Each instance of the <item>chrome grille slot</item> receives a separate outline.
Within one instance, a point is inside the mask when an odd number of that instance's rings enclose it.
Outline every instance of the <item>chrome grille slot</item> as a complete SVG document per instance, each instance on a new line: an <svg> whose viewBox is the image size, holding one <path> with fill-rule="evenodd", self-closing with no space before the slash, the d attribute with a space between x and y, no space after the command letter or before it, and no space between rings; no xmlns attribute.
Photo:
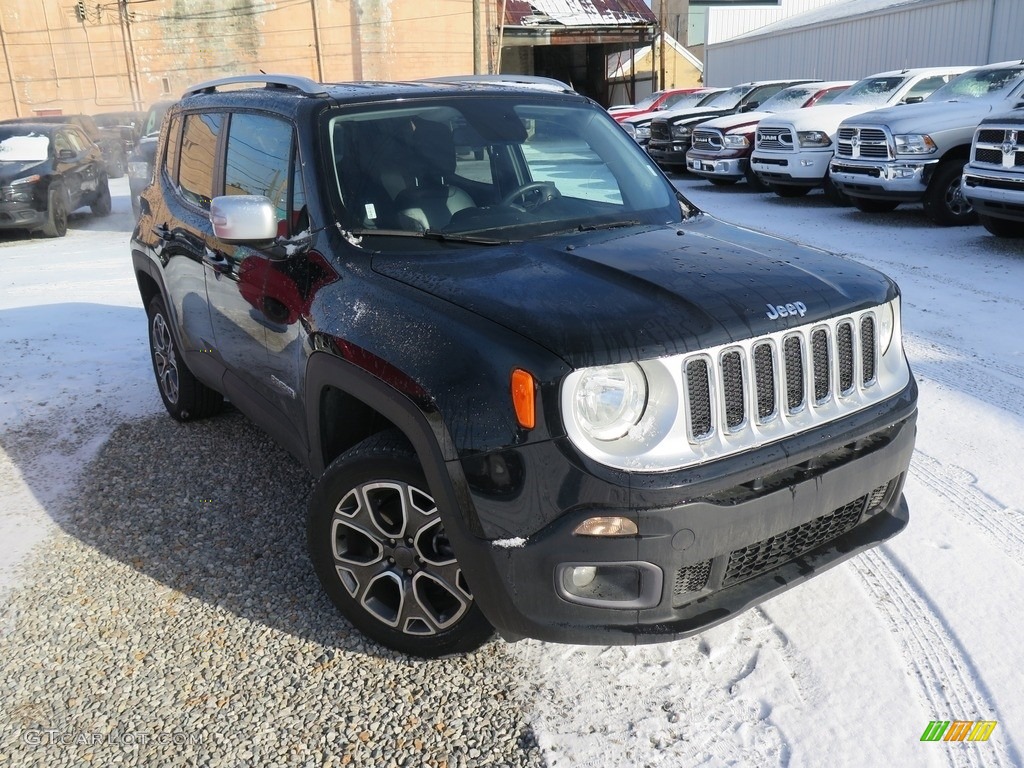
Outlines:
<svg viewBox="0 0 1024 768"><path fill-rule="evenodd" d="M690 434L692 439L700 439L711 435L713 427L710 394L709 367L706 359L698 359L689 362L686 367L686 377L690 424Z"/></svg>
<svg viewBox="0 0 1024 768"><path fill-rule="evenodd" d="M721 364L721 377L727 429L734 430L743 424L745 420L743 367L740 353L736 351L729 351L722 355Z"/></svg>
<svg viewBox="0 0 1024 768"><path fill-rule="evenodd" d="M861 346L862 380L862 385L868 385L874 381L876 376L875 327L874 318L870 315L866 315L861 319L860 342Z"/></svg>
<svg viewBox="0 0 1024 768"><path fill-rule="evenodd" d="M798 336L788 336L784 342L785 368L787 396L787 406L790 413L798 411L804 404L805 380L802 344Z"/></svg>
<svg viewBox="0 0 1024 768"><path fill-rule="evenodd" d="M772 418L776 412L775 364L772 346L765 341L754 346L754 372L757 397L757 404L758 418L762 423Z"/></svg>
<svg viewBox="0 0 1024 768"><path fill-rule="evenodd" d="M853 390L855 378L854 377L853 328L851 322L843 322L837 328L837 350L839 374L839 393L846 395Z"/></svg>
<svg viewBox="0 0 1024 768"><path fill-rule="evenodd" d="M830 357L827 331L819 328L811 333L811 341L813 377L815 403L820 404L826 401L831 393L830 370Z"/></svg>
<svg viewBox="0 0 1024 768"><path fill-rule="evenodd" d="M1003 142L1005 137L1005 133L1003 129L982 129L978 131L977 142L999 144Z"/></svg>

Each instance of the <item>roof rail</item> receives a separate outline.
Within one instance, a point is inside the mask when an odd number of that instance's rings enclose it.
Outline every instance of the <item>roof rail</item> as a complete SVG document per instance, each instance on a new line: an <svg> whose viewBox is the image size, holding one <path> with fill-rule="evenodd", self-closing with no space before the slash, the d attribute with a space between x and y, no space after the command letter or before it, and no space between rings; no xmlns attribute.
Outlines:
<svg viewBox="0 0 1024 768"><path fill-rule="evenodd" d="M307 77L279 74L259 74L255 75L242 75L209 80L193 86L184 92L184 96L215 92L220 86L253 83L262 83L269 89L277 88L295 90L309 96L323 97L328 95L322 84L316 82Z"/></svg>
<svg viewBox="0 0 1024 768"><path fill-rule="evenodd" d="M424 78L420 82L426 82L480 84L518 86L548 90L573 92L572 87L564 82L553 78L532 75L518 74L481 74L475 75L447 76Z"/></svg>

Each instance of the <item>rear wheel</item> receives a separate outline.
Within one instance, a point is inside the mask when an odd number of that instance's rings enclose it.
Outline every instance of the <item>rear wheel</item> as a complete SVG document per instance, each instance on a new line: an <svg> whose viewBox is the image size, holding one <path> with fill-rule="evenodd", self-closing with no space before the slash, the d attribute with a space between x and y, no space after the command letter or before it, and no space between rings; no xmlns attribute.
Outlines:
<svg viewBox="0 0 1024 768"><path fill-rule="evenodd" d="M961 193L961 177L966 160L954 160L941 163L936 170L923 197L923 206L926 214L933 223L943 226L963 226L978 223L978 215L969 201Z"/></svg>
<svg viewBox="0 0 1024 768"><path fill-rule="evenodd" d="M890 212L894 210L900 205L900 201L857 197L851 198L853 204L858 210L868 213L879 213Z"/></svg>
<svg viewBox="0 0 1024 768"><path fill-rule="evenodd" d="M1024 238L1024 222L1005 219L984 215L979 215L980 222L988 232L998 237L1005 238Z"/></svg>
<svg viewBox="0 0 1024 768"><path fill-rule="evenodd" d="M181 359L171 328L169 317L162 298L158 295L151 300L148 307L149 335L152 362L162 401L171 417L182 422L198 419L213 415L221 409L223 401L222 394L208 387L197 379Z"/></svg>
<svg viewBox="0 0 1024 768"><path fill-rule="evenodd" d="M385 646L409 655L432 657L475 650L493 635L493 629L476 605L462 569L455 556L416 455L400 432L390 431L371 436L333 461L317 483L309 503L308 544L311 560L324 589L337 608L359 631Z"/></svg>
<svg viewBox="0 0 1024 768"><path fill-rule="evenodd" d="M63 187L49 189L48 195L47 218L41 230L45 237L64 237L67 233L69 213L67 195Z"/></svg>
<svg viewBox="0 0 1024 768"><path fill-rule="evenodd" d="M779 196L785 198L794 198L806 196L811 191L811 187L779 184L771 184L771 189Z"/></svg>

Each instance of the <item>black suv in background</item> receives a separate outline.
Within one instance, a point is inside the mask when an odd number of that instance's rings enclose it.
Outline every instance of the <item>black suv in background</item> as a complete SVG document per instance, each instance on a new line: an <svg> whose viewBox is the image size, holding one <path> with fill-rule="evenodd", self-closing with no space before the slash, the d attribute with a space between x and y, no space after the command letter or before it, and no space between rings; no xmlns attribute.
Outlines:
<svg viewBox="0 0 1024 768"><path fill-rule="evenodd" d="M111 211L111 199L105 165L100 149L75 125L55 123L14 123L0 125L0 229L24 229L51 237L63 237L67 231L69 213L87 204L96 216L107 216Z"/></svg>
<svg viewBox="0 0 1024 768"><path fill-rule="evenodd" d="M654 642L699 632L898 533L909 519L902 489L914 442L917 390L902 347L899 292L893 281L862 265L719 221L690 204L602 108L564 87L494 81L320 84L299 77L256 75L197 84L168 113L130 248L148 319L152 363L169 415L183 421L214 415L226 396L317 476L309 506L307 546L326 593L356 628L391 648L423 656L470 650L492 635L600 644Z"/></svg>
<svg viewBox="0 0 1024 768"><path fill-rule="evenodd" d="M69 124L77 126L94 144L100 148L106 167L106 173L111 178L119 178L124 175L127 167L127 152L120 133L112 133L101 129L92 116L81 114L71 115L54 115L14 118L3 120L0 124L11 123L48 123Z"/></svg>
<svg viewBox="0 0 1024 768"><path fill-rule="evenodd" d="M162 101L152 105L146 113L138 129L138 137L133 151L129 154L127 166L131 202L133 211L137 217L139 213L139 196L144 188L150 183L153 177L153 165L163 118L173 101Z"/></svg>

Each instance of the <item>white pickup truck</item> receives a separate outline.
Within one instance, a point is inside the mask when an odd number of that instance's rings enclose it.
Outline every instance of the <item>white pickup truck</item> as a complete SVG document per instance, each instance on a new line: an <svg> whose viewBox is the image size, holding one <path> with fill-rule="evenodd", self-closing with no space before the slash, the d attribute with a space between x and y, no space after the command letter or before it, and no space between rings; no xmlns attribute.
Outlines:
<svg viewBox="0 0 1024 768"><path fill-rule="evenodd" d="M978 218L969 201L961 193L961 176L969 155L972 137L979 122L994 112L1004 112L1024 102L1024 63L1018 60L979 67L964 73L933 93L923 103L873 111L843 121L838 130L835 156L830 165L830 175L835 186L848 195L859 209L869 212L891 211L904 202L922 202L926 214L936 225L951 226L974 224Z"/></svg>
<svg viewBox="0 0 1024 768"><path fill-rule="evenodd" d="M1018 108L1011 112L989 117L982 121L975 132L969 162L964 168L962 179L962 193L979 215L981 223L990 233L999 237L1024 238L1024 109Z"/></svg>
<svg viewBox="0 0 1024 768"><path fill-rule="evenodd" d="M750 162L754 172L781 197L796 197L805 195L813 188L824 185L826 195L837 204L848 203L843 194L833 186L828 176L828 168L834 152L834 135L840 123L846 118L886 106L918 102L969 68L963 67L938 67L900 70L876 74L858 81L831 104L771 115L760 122L756 135L756 146Z"/></svg>

